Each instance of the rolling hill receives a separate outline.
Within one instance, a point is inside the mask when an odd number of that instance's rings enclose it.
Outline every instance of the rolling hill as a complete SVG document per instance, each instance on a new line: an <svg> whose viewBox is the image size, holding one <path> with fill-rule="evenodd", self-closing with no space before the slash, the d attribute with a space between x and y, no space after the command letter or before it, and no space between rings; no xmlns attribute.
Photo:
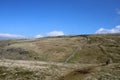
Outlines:
<svg viewBox="0 0 120 80"><path fill-rule="evenodd" d="M30 80L29 77L31 74L31 80L81 80L119 80L120 78L119 76L120 72L120 34L95 34L91 35L83 35L67 36L47 37L32 40L28 39L10 40L1 40L0 43L0 56L1 60L0 62L1 69L0 68L1 73L0 74L1 80L3 79L7 80L8 78L13 80L14 79ZM12 72L17 74L16 78L15 75L10 73L12 73ZM7 70L8 70L8 73L4 74ZM11 74L11 78L7 75ZM15 70L19 72L21 73L16 73ZM34 74L38 72L37 76ZM39 76L43 73L45 75ZM8 65L13 64L10 66ZM2 77L5 76L6 78Z"/></svg>

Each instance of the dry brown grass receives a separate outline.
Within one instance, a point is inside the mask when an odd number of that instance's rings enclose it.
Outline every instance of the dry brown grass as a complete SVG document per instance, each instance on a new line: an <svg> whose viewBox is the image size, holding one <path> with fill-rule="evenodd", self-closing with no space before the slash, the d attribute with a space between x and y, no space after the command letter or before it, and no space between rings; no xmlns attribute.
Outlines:
<svg viewBox="0 0 120 80"><path fill-rule="evenodd" d="M22 48L28 51L31 51L30 55L33 59L47 61L62 62L66 59L66 58L74 49L75 48L80 44L86 41L86 38L80 37L74 37L70 38L68 37L65 37L61 38L51 38L39 39L32 42L25 42L24 44L24 42L12 44L6 48ZM29 59L28 56L27 58Z"/></svg>
<svg viewBox="0 0 120 80"><path fill-rule="evenodd" d="M79 36L65 37L42 38L34 40L19 40L1 41L0 48L0 58L4 60L0 60L0 79L3 80L14 80L18 79L23 80L111 80L120 80L120 64L119 66L120 60L120 35L116 34L118 35L92 35L83 37ZM84 43L86 43L86 45L80 47L80 48L68 62L69 63L63 64L63 63L71 54L76 47ZM98 64L104 64L109 58L111 61L109 65L106 65L102 66ZM22 52L27 52L27 55L26 53L22 54L20 53ZM42 61L47 61L45 62L40 62ZM14 76L17 74L19 76ZM94 67L92 66L97 66L98 67ZM10 60L5 60L8 59Z"/></svg>
<svg viewBox="0 0 120 80"><path fill-rule="evenodd" d="M52 63L48 62L34 61L16 60L7 60L3 59L5 60L0 60L0 80L14 80L18 79L23 80L37 80L35 79L40 80L56 80L60 78L61 76L65 75L74 70L85 67L86 66L90 66L94 64L68 64L58 63L50 62Z"/></svg>
<svg viewBox="0 0 120 80"><path fill-rule="evenodd" d="M112 61L113 62L119 62L120 60L120 45L119 47L120 41L120 35L91 35L89 36L83 37L79 36L67 37L55 37L51 38L51 37L46 38L42 38L34 40L19 40L5 41L1 42L0 52L1 58L13 59L24 60L32 60L43 61L64 62L74 50L77 47L81 44L86 43L86 45L81 47L80 48L75 54L68 62L73 63L105 63L106 60L110 58ZM29 52L29 54L25 54L24 56L22 53L21 55L19 51L10 52L6 50L10 49L15 49L19 48L25 51ZM17 57L14 57L15 56Z"/></svg>

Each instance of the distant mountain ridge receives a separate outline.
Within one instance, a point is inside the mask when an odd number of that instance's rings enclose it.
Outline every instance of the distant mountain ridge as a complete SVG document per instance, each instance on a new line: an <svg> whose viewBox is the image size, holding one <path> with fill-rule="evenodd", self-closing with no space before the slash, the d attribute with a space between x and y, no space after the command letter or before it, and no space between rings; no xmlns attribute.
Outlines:
<svg viewBox="0 0 120 80"><path fill-rule="evenodd" d="M0 35L0 40L5 40L10 39L12 38L6 37L1 37Z"/></svg>
<svg viewBox="0 0 120 80"><path fill-rule="evenodd" d="M0 40L4 40L15 39L20 39L20 38L8 37L6 37L0 36Z"/></svg>

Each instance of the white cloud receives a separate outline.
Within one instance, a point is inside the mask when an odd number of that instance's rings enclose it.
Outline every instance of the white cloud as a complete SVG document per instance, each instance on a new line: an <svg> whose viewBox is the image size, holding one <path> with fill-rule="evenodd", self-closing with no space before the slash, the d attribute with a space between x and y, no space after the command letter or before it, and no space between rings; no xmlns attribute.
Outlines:
<svg viewBox="0 0 120 80"><path fill-rule="evenodd" d="M62 31L52 31L47 33L46 32L45 36L43 36L39 34L35 36L35 38L39 38L47 36L63 36L64 34L64 32Z"/></svg>
<svg viewBox="0 0 120 80"><path fill-rule="evenodd" d="M101 34L112 33L120 33L120 25L117 26L111 29L107 29L101 28L96 31L97 34Z"/></svg>
<svg viewBox="0 0 120 80"><path fill-rule="evenodd" d="M60 36L64 35L64 32L62 31L53 31L48 33L47 32L47 36Z"/></svg>
<svg viewBox="0 0 120 80"><path fill-rule="evenodd" d="M0 37L4 37L13 38L26 38L24 36L20 35L12 34L4 33L0 33Z"/></svg>
<svg viewBox="0 0 120 80"><path fill-rule="evenodd" d="M40 35L36 35L35 38L39 38L43 37L43 36L39 34Z"/></svg>

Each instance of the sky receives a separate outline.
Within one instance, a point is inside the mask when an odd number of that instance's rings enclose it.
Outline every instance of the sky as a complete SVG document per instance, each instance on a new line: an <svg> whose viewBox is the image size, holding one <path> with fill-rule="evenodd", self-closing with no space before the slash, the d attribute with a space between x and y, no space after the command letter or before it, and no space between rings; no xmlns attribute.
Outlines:
<svg viewBox="0 0 120 80"><path fill-rule="evenodd" d="M74 35L87 34L91 34L114 33L120 33L120 0L0 0L0 36L11 37L20 37L37 38L46 36L50 36L69 35Z"/></svg>

